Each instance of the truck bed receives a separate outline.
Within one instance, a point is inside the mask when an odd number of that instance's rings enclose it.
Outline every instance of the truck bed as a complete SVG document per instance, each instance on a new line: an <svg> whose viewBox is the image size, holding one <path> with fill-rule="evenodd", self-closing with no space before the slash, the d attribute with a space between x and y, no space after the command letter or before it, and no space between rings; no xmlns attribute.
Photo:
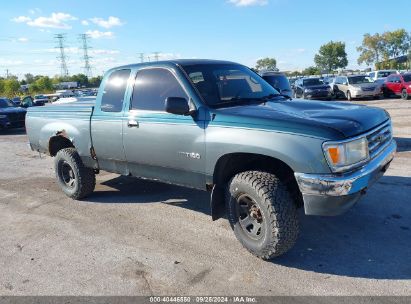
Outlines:
<svg viewBox="0 0 411 304"><path fill-rule="evenodd" d="M26 129L30 144L32 149L43 153L48 153L49 149L49 139L58 132L64 131L69 139L76 141L75 144L80 155L84 156L88 156L91 145L90 136L90 118L94 106L94 102L74 102L66 104L47 105L42 107L33 107L28 109L26 117Z"/></svg>

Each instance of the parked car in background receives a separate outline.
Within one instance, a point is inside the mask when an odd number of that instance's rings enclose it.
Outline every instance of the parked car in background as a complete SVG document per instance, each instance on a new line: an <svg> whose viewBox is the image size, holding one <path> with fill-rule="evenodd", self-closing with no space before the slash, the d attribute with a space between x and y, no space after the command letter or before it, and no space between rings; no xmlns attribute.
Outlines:
<svg viewBox="0 0 411 304"><path fill-rule="evenodd" d="M283 73L274 71L265 71L260 73L261 77L266 81L281 94L288 96L291 98L292 96L292 91L289 80L288 79Z"/></svg>
<svg viewBox="0 0 411 304"><path fill-rule="evenodd" d="M336 77L334 88L334 93L337 98L345 98L350 101L355 98L380 98L381 94L381 86L374 82L366 75L354 75L350 76L340 76Z"/></svg>
<svg viewBox="0 0 411 304"><path fill-rule="evenodd" d="M334 88L336 77L334 76L330 77L324 77L323 80L324 84L328 85L329 86L333 97L335 97L334 90Z"/></svg>
<svg viewBox="0 0 411 304"><path fill-rule="evenodd" d="M21 98L17 96L18 97L15 97L12 99L13 103L17 105L18 106L19 106L21 102Z"/></svg>
<svg viewBox="0 0 411 304"><path fill-rule="evenodd" d="M411 98L411 73L405 73L403 74L393 74L389 76L385 79L384 86L383 91L384 89L384 96L388 97L393 95L400 96L401 96L402 99L407 100L410 96Z"/></svg>
<svg viewBox="0 0 411 304"><path fill-rule="evenodd" d="M15 105L14 102L9 99L5 98L0 98L0 129L20 128L25 126L25 120L26 110L22 108Z"/></svg>
<svg viewBox="0 0 411 304"><path fill-rule="evenodd" d="M294 87L294 91L293 98L314 99L325 99L330 100L332 97L332 92L328 84L324 84L320 79L321 78L315 77L317 78L306 78L298 79L295 83Z"/></svg>
<svg viewBox="0 0 411 304"><path fill-rule="evenodd" d="M396 70L377 70L375 71L369 72L368 75L369 78L374 81L378 79L385 78L392 74L396 74L399 72Z"/></svg>
<svg viewBox="0 0 411 304"><path fill-rule="evenodd" d="M25 96L22 100L20 104L21 107L26 108L27 108L35 106L44 106L45 104L40 98L36 103L32 96Z"/></svg>
<svg viewBox="0 0 411 304"><path fill-rule="evenodd" d="M49 102L49 100L47 96L43 95L35 95L33 101L36 106L42 106Z"/></svg>

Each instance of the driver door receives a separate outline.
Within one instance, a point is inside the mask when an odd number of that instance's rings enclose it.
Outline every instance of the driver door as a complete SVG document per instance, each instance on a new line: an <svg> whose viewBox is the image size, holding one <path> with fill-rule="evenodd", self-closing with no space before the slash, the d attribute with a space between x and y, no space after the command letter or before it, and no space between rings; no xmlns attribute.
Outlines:
<svg viewBox="0 0 411 304"><path fill-rule="evenodd" d="M189 100L188 94L177 78L175 72L168 68L143 68L137 72L130 104L130 110L126 111L123 120L123 144L130 173L135 176L155 179L196 188L205 189L205 140L204 121L199 120L195 117L172 114L165 112L165 99L169 97L182 97Z"/></svg>

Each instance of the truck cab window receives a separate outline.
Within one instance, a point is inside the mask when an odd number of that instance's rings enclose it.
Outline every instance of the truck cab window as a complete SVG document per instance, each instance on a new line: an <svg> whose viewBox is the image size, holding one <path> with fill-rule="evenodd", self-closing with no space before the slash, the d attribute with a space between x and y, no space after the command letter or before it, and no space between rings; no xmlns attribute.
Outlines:
<svg viewBox="0 0 411 304"><path fill-rule="evenodd" d="M129 77L131 72L128 68L123 70L114 71L109 77L105 85L101 102L101 110L105 112L121 112L122 110L124 99L125 94Z"/></svg>
<svg viewBox="0 0 411 304"><path fill-rule="evenodd" d="M159 111L164 111L165 107L165 99L168 97L182 97L188 99L187 95L177 80L171 72L165 69L159 68L153 68L151 69L145 69L138 72L134 86L131 109Z"/></svg>

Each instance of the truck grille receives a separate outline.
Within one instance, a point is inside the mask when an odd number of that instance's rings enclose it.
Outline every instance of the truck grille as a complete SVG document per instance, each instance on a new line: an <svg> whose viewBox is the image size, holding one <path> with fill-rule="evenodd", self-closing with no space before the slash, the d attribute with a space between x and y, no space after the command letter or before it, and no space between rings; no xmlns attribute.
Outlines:
<svg viewBox="0 0 411 304"><path fill-rule="evenodd" d="M391 141L393 136L392 133L392 129L390 121L382 126L379 127L367 135L368 145L370 158L372 158L379 154L379 152L383 150L387 144L388 145Z"/></svg>

